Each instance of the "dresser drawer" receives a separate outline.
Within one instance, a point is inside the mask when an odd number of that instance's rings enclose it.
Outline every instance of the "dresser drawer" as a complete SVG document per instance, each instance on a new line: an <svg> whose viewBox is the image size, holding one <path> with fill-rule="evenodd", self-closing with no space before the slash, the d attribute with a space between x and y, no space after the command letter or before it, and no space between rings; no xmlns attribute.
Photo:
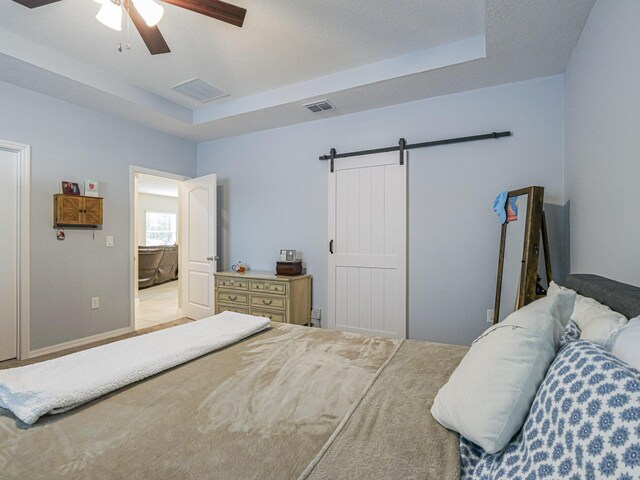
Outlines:
<svg viewBox="0 0 640 480"><path fill-rule="evenodd" d="M257 295L251 295L251 308L260 308L273 309L284 310L286 307L286 298L284 297L267 296Z"/></svg>
<svg viewBox="0 0 640 480"><path fill-rule="evenodd" d="M277 322L286 323L286 315L283 311L282 313L278 312L271 312L253 309L252 309L250 314L257 316L265 317L272 321Z"/></svg>
<svg viewBox="0 0 640 480"><path fill-rule="evenodd" d="M248 290L249 284L249 280L239 279L234 279L221 277L216 279L216 285L219 287L238 290Z"/></svg>
<svg viewBox="0 0 640 480"><path fill-rule="evenodd" d="M282 295L287 295L287 285L285 282L259 281L251 280L251 291L268 293Z"/></svg>
<svg viewBox="0 0 640 480"><path fill-rule="evenodd" d="M220 304L216 306L216 313L220 313L225 311L229 311L238 313L247 314L249 313L249 309L245 307L240 307L225 305L220 305Z"/></svg>
<svg viewBox="0 0 640 480"><path fill-rule="evenodd" d="M219 290L217 293L217 302L220 303L247 305L249 304L249 295L250 294L224 290Z"/></svg>

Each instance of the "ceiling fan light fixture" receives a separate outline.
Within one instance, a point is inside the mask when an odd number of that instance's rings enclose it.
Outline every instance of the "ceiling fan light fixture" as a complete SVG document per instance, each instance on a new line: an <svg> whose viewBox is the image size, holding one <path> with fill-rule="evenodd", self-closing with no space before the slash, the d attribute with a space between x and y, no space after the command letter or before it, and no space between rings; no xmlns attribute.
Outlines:
<svg viewBox="0 0 640 480"><path fill-rule="evenodd" d="M164 8L153 0L133 0L135 7L138 11L144 20L148 27L152 27L158 24L162 17L164 13Z"/></svg>
<svg viewBox="0 0 640 480"><path fill-rule="evenodd" d="M102 4L98 13L96 16L96 19L106 26L115 30L120 31L122 30L122 9L120 5L113 2L109 0L105 0Z"/></svg>

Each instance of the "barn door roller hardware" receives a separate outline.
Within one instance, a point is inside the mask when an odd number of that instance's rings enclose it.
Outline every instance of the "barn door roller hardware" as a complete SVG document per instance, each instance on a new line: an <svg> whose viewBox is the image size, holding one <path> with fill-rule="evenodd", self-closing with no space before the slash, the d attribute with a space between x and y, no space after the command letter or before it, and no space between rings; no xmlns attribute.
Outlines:
<svg viewBox="0 0 640 480"><path fill-rule="evenodd" d="M400 165L404 165L405 155L406 150L442 145L490 139L496 139L513 135L510 130L485 134L470 136L445 139L412 144L407 144L404 138L400 139L398 145L389 147L343 153L338 154L335 148L332 148L329 155L323 155L318 158L323 161L330 160L330 168L332 173L334 170L334 163L336 159L380 153L399 151L400 158L399 161Z"/></svg>

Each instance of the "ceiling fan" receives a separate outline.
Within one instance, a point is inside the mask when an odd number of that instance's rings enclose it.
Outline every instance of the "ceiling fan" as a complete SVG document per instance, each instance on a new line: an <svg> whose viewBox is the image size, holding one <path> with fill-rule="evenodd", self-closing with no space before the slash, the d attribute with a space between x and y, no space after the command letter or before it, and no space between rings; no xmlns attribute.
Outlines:
<svg viewBox="0 0 640 480"><path fill-rule="evenodd" d="M128 12L132 21L152 55L171 52L157 25L162 16L163 8L152 0L95 0L102 5L96 18L104 24L116 30L121 30L122 6ZM243 25L246 13L246 9L218 0L161 0L166 3L186 9L239 27ZM18 3L29 8L39 7L60 1L61 0L13 0Z"/></svg>

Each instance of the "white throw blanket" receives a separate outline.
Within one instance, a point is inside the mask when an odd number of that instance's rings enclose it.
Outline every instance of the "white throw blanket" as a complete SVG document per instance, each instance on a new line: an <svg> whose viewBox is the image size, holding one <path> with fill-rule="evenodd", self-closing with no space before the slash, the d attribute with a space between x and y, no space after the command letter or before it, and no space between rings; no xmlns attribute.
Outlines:
<svg viewBox="0 0 640 480"><path fill-rule="evenodd" d="M268 327L269 319L231 312L225 312L202 320L115 342L36 364L0 371L0 407L12 411L14 415L27 424L33 424L43 415L63 412L130 384L234 343Z"/></svg>

